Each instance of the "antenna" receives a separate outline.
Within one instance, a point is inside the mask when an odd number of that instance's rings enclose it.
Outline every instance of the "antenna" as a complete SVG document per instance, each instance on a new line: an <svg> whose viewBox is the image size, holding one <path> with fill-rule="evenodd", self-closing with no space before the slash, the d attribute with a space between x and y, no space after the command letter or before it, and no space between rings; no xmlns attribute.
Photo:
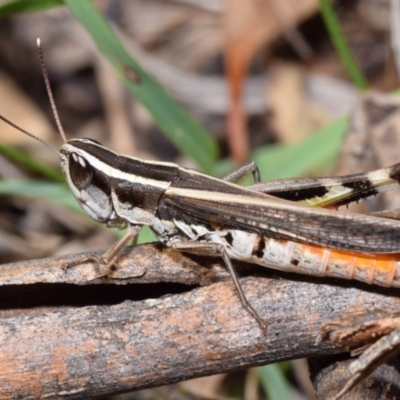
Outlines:
<svg viewBox="0 0 400 400"><path fill-rule="evenodd" d="M29 132L18 126L12 122L1 115L0 114L0 119L2 120L16 129L30 137L40 142L45 145L49 148L55 152L59 155L60 155L59 151L42 139Z"/></svg>
<svg viewBox="0 0 400 400"><path fill-rule="evenodd" d="M56 107L51 88L50 83L48 77L47 70L45 64L43 53L41 46L41 42L40 38L37 38L37 44L40 62L45 85L50 102L53 113L58 130L64 142L67 142L66 136L61 123L58 112Z"/></svg>

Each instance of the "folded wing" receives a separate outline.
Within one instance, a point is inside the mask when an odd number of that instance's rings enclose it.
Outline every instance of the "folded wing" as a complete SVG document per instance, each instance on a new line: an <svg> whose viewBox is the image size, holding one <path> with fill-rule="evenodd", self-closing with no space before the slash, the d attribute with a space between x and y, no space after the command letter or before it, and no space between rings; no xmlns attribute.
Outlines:
<svg viewBox="0 0 400 400"><path fill-rule="evenodd" d="M307 206L243 189L243 194L232 194L180 188L168 188L161 199L159 210L166 210L170 213L169 217L177 219L181 218L190 223L201 223L222 229L235 229L258 233L268 236L342 250L366 253L400 253L400 221L382 218L374 216L336 211Z"/></svg>

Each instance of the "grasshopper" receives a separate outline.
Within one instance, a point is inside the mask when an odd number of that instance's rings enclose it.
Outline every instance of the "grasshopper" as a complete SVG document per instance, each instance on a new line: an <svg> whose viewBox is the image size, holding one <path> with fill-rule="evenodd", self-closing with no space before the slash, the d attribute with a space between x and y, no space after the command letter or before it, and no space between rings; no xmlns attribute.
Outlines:
<svg viewBox="0 0 400 400"><path fill-rule="evenodd" d="M46 87L59 131L64 143L59 151L2 116L2 120L49 147L58 154L62 172L76 200L91 218L110 227L127 228L126 234L101 256L93 255L80 259L77 263L94 262L106 270L114 263L121 249L131 241L135 242L141 226L148 225L163 244L182 252L221 258L232 278L243 305L264 330L267 325L246 299L230 260L240 260L272 268L305 274L353 279L385 286L400 286L400 258L394 254L400 253L400 221L394 218L343 212L320 207L343 205L398 186L400 181L400 164L372 172L333 178L284 180L260 184L258 168L253 162L221 179L171 163L150 161L115 153L98 142L90 139L67 139L61 125L52 95L39 40L39 53ZM246 188L233 182L252 171L257 184Z"/></svg>

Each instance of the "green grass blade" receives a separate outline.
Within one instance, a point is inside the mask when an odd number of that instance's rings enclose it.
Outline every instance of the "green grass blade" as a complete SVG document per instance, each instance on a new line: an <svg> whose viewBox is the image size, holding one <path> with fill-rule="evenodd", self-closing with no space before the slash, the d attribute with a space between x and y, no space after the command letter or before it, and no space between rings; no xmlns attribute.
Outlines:
<svg viewBox="0 0 400 400"><path fill-rule="evenodd" d="M258 149L253 154L253 158L258 164L263 173L264 179L285 178L299 176L311 171L315 172L319 175L318 169L322 169L324 173L329 168L333 166L342 142L342 138L348 126L348 118L343 117L337 120L332 124L321 129L302 142L295 146L270 146Z"/></svg>
<svg viewBox="0 0 400 400"><path fill-rule="evenodd" d="M32 180L21 180L0 180L0 195L16 195L39 199L45 199L53 202L76 212L84 213L73 196L69 188L66 184L53 183L49 182Z"/></svg>
<svg viewBox="0 0 400 400"><path fill-rule="evenodd" d="M343 117L338 119L331 124L321 129L302 142L293 146L271 145L262 147L256 150L252 155L252 159L258 164L263 181L274 179L286 178L306 175L311 171L315 172L319 168L323 168L324 172L329 168L333 166L344 135L348 127L349 121L348 117ZM217 164L213 172L217 176L222 176L233 170L233 164L230 160L226 159Z"/></svg>
<svg viewBox="0 0 400 400"><path fill-rule="evenodd" d="M4 155L11 160L25 167L31 171L40 174L41 176L57 182L66 182L61 172L34 160L26 154L20 151L13 147L5 145L0 143L0 153Z"/></svg>
<svg viewBox="0 0 400 400"><path fill-rule="evenodd" d="M218 151L216 142L210 134L188 114L186 110L167 94L165 90L149 75L139 65L129 54L104 20L88 0L17 0L0 5L0 17L9 16L23 12L40 10L65 3L87 30L103 54L113 66L126 85L128 89L149 111L157 124L181 152L189 156L198 164L200 168L207 172L211 171L217 159Z"/></svg>
<svg viewBox="0 0 400 400"><path fill-rule="evenodd" d="M68 186L65 184L54 183L42 181L28 180L0 180L0 195L14 195L49 201L78 213L84 215L89 219L93 221L82 209L72 194ZM151 231L149 227L144 227L139 234L138 244L154 242L158 240ZM116 229L111 229L117 238L123 236L123 231Z"/></svg>
<svg viewBox="0 0 400 400"><path fill-rule="evenodd" d="M279 364L271 364L261 367L257 368L261 384L264 390L267 395L269 400L290 400L294 398L291 394L289 386L285 377Z"/></svg>
<svg viewBox="0 0 400 400"><path fill-rule="evenodd" d="M88 0L65 0L65 3L90 34L104 56L110 62L129 90L149 111L158 125L179 150L193 159L206 172L212 169L217 157L217 146L215 140L196 122L190 116L176 101L172 99L162 87L149 75L139 65L129 54L105 21L98 13Z"/></svg>
<svg viewBox="0 0 400 400"><path fill-rule="evenodd" d="M38 11L42 10L56 6L62 5L64 4L63 0L14 0L0 5L0 18L4 18L13 16L21 13L28 12Z"/></svg>
<svg viewBox="0 0 400 400"><path fill-rule="evenodd" d="M337 52L349 75L359 89L363 90L368 88L369 85L367 81L354 58L352 53L348 46L341 29L340 24L332 7L332 0L319 0L321 13L332 42Z"/></svg>

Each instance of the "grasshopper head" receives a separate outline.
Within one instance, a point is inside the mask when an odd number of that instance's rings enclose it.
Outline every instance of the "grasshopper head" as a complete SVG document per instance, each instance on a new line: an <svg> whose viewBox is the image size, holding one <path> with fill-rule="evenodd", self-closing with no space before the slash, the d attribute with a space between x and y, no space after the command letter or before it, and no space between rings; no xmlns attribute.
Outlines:
<svg viewBox="0 0 400 400"><path fill-rule="evenodd" d="M60 161L61 169L73 194L81 206L90 217L102 223L109 222L115 214L112 203L111 192L111 168L118 155L105 148L97 142L89 139L74 139L66 142L62 147L60 151Z"/></svg>

